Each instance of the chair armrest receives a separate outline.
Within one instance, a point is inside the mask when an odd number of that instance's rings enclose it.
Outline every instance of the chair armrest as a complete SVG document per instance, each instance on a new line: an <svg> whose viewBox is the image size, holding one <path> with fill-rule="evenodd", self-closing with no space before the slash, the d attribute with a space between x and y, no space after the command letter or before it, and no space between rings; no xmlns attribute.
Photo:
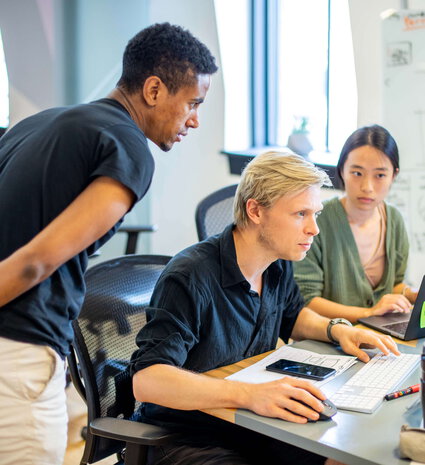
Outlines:
<svg viewBox="0 0 425 465"><path fill-rule="evenodd" d="M125 225L127 226L122 226L121 225L117 232L134 233L149 232L153 232L157 231L158 227L157 225Z"/></svg>
<svg viewBox="0 0 425 465"><path fill-rule="evenodd" d="M127 233L127 240L125 250L125 254L135 254L137 249L137 245L139 234L145 232L154 232L158 229L157 225L130 225L126 226L121 226L117 232Z"/></svg>
<svg viewBox="0 0 425 465"><path fill-rule="evenodd" d="M74 346L71 344L70 348L70 352L67 358L69 373L70 371L71 380L76 390L85 403L87 403L86 391L82 381L81 376L79 372L78 363L75 352Z"/></svg>
<svg viewBox="0 0 425 465"><path fill-rule="evenodd" d="M122 441L129 443L147 445L158 445L170 442L171 438L176 437L177 433L172 433L161 427L154 425L109 417L102 418L97 418L90 423L90 430L92 434L99 436Z"/></svg>

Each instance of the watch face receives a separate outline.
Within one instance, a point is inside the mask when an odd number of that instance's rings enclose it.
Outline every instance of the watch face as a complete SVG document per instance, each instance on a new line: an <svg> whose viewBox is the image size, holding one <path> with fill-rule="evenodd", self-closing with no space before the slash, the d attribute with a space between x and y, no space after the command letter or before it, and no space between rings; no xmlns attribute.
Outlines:
<svg viewBox="0 0 425 465"><path fill-rule="evenodd" d="M337 319L332 319L331 322L333 325L338 324L344 324L350 326L352 326L351 322L343 318L335 318Z"/></svg>

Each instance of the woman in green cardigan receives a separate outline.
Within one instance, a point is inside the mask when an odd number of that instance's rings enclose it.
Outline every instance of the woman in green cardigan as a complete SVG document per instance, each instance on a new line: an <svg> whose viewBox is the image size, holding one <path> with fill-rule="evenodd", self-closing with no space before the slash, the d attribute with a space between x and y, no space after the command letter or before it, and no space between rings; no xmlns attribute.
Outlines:
<svg viewBox="0 0 425 465"><path fill-rule="evenodd" d="M308 307L329 318L341 317L355 322L361 317L384 314L390 312L407 312L416 299L417 293L403 283L408 257L408 239L402 217L396 208L385 203L385 199L399 170L399 157L396 142L387 130L379 125L358 128L347 140L342 150L337 167L337 175L345 190L343 198L335 198L324 202L324 208L317 221L320 230L304 260L294 263L294 274Z"/></svg>

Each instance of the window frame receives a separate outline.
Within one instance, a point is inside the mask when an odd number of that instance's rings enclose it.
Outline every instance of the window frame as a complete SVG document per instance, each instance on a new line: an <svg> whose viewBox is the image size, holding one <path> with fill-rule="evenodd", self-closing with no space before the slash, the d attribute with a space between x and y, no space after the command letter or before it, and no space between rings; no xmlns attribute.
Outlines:
<svg viewBox="0 0 425 465"><path fill-rule="evenodd" d="M246 150L223 150L222 153L228 156L231 174L240 174L246 164L256 155L268 149L275 149L282 148L277 144L278 106L279 99L278 94L278 18L279 0L249 0L250 72L250 80L249 84L250 94L250 128L249 128L251 147ZM327 0L327 17L328 21L327 34L327 62L325 82L326 112L325 145L326 151L329 151L330 80L331 8L331 0ZM317 162L316 165L326 170L333 183L334 187L340 188L336 176L336 166Z"/></svg>

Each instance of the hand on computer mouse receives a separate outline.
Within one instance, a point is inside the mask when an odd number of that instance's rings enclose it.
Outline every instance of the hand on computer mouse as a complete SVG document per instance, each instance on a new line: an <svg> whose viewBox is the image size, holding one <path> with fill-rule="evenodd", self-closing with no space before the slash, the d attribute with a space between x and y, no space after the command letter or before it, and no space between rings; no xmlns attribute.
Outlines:
<svg viewBox="0 0 425 465"><path fill-rule="evenodd" d="M325 408L320 412L318 412L319 416L318 420L307 419L307 422L324 421L330 420L337 412L337 408L336 407L329 399L324 399L326 400L319 400ZM311 406L304 403L304 402L300 402L303 404L310 408L311 408Z"/></svg>
<svg viewBox="0 0 425 465"><path fill-rule="evenodd" d="M324 399L326 400L321 401L325 409L321 412L319 412L319 421L328 420L330 420L337 412L337 407L328 399Z"/></svg>
<svg viewBox="0 0 425 465"><path fill-rule="evenodd" d="M242 400L240 406L251 410L260 415L276 418L301 424L306 423L308 418L315 420L319 419L319 412L326 408L321 402L326 399L326 395L317 387L309 381L289 376L284 377L270 382L254 384L248 384L243 386L245 396L239 396Z"/></svg>

